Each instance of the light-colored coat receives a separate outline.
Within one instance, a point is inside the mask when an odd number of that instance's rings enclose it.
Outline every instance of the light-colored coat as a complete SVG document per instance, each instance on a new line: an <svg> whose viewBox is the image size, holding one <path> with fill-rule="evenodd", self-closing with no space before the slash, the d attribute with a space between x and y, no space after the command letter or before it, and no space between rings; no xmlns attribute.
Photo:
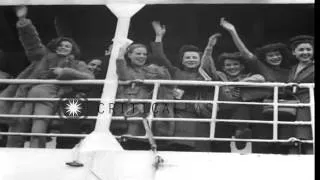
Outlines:
<svg viewBox="0 0 320 180"><path fill-rule="evenodd" d="M26 19L18 21L17 26L18 31L20 40L24 48L29 61L30 61L30 65L20 73L17 77L17 79L58 79L62 80L81 79L94 79L93 75L88 69L86 64L82 61L74 60L69 61L68 68L64 68L61 74L57 77L53 78L49 77L50 72L50 68L61 67L66 60L66 57L60 56L46 48L42 43L40 39L37 31L30 20ZM27 97L30 89L36 85L32 84L12 84L0 93L0 97ZM19 112L24 103L22 102L0 101L0 114L19 114ZM58 97L65 93L72 91L72 87L68 86L60 86Z"/></svg>
<svg viewBox="0 0 320 180"><path fill-rule="evenodd" d="M148 79L172 79L168 71L165 67L153 64L145 65L141 67L133 67L127 64L127 62L123 59L117 59L117 73L119 77L119 80L134 80L141 79L139 80ZM141 85L137 83L132 83L136 85L127 85L119 86L117 93L117 98L130 99L149 99L152 97L153 87L149 85ZM172 135L174 126L174 122L161 122L159 121L154 123L153 129L155 135L164 135L162 136ZM173 117L173 109L172 105L161 104L156 105L158 106L151 107L155 117ZM164 86L160 86L158 93L158 99L173 99L172 92L171 88ZM127 132L136 135L140 135L144 133L144 128L142 124L138 124L133 122L130 125ZM116 115L122 115L122 113L128 111L128 105L124 103L124 106L116 106L114 109ZM146 107L146 104L142 105ZM137 102L133 104L138 104ZM143 113L148 113L147 111ZM143 110L147 110L148 108Z"/></svg>

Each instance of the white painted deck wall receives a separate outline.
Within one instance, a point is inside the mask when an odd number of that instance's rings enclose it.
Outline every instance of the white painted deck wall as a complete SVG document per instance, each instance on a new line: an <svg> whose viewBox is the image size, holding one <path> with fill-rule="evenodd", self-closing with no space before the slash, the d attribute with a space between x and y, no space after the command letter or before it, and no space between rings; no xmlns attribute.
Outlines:
<svg viewBox="0 0 320 180"><path fill-rule="evenodd" d="M314 180L315 167L314 164L314 155L269 155L251 154L243 155L231 153L207 153L185 152L159 152L160 156L164 159L164 163L162 167L154 173L152 166L153 160L153 154L148 151L105 151L86 153L80 154L80 161L84 163L84 167L79 168L69 167L64 163L72 160L72 150L44 149L32 149L26 148L22 149L14 148L0 148L0 180L85 180L177 180L231 180L235 179L240 180L276 180L280 179L297 180Z"/></svg>

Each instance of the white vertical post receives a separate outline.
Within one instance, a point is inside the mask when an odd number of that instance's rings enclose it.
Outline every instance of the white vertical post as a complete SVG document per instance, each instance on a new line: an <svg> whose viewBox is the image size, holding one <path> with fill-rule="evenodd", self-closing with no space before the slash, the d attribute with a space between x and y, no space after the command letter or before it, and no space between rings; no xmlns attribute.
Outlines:
<svg viewBox="0 0 320 180"><path fill-rule="evenodd" d="M119 50L124 41L127 37L129 29L131 17L145 5L143 4L107 4L107 6L118 18L115 36L113 40L113 47L109 61L109 64L107 73L101 98L101 103L99 108L99 112L97 118L95 129L95 131L99 132L103 132L108 131L111 122L112 114L112 108L114 104L118 85L118 79L116 71L116 60L118 56Z"/></svg>
<svg viewBox="0 0 320 180"><path fill-rule="evenodd" d="M275 86L274 89L273 104L273 110L274 108L273 117L273 140L277 140L278 138L278 86Z"/></svg>
<svg viewBox="0 0 320 180"><path fill-rule="evenodd" d="M98 132L107 131L110 126L112 114L112 110L115 100L118 84L118 79L116 71L116 60L118 56L119 50L121 46L121 38L125 39L128 32L128 31L130 20L130 18L125 17L127 18L118 18L118 19L115 38L114 39L112 51L110 56L108 69L104 85L100 103L99 112L97 118L95 129L95 131L100 131Z"/></svg>
<svg viewBox="0 0 320 180"><path fill-rule="evenodd" d="M107 74L105 80L102 94L100 104L99 110L94 131L85 138L81 143L81 151L84 152L88 151L109 150L122 150L122 148L115 138L114 138L109 129L111 123L112 113L112 109L115 101L116 91L117 93L118 80L116 70L116 59L117 59L120 47L127 38L130 22L131 17L142 8L145 4L106 4L109 9L118 17L117 25L113 45L113 47L109 61L109 65Z"/></svg>
<svg viewBox="0 0 320 180"><path fill-rule="evenodd" d="M151 129L152 127L152 122L154 117L154 113L155 109L154 108L158 107L153 105L156 103L157 98L160 85L159 83L155 83L154 86L153 92L152 99L150 107L149 114L147 120L148 118L148 122Z"/></svg>
<svg viewBox="0 0 320 180"><path fill-rule="evenodd" d="M217 103L219 95L220 86L217 85L215 86L214 97L212 110L212 114L210 128L210 139L213 139L215 136L216 120L218 108L218 103Z"/></svg>
<svg viewBox="0 0 320 180"><path fill-rule="evenodd" d="M313 87L309 87L309 92L310 100L309 104L310 102L310 111L311 115L310 113L311 120L312 136L313 142L315 142L315 128L314 130L315 122L315 104L314 89ZM313 147L314 148L315 148L314 144Z"/></svg>

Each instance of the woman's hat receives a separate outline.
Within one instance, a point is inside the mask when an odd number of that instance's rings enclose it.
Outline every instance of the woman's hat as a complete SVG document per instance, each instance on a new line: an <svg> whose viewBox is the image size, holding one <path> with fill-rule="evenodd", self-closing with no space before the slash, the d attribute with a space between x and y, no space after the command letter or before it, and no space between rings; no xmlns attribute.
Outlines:
<svg viewBox="0 0 320 180"><path fill-rule="evenodd" d="M313 47L314 43L314 37L309 35L300 35L293 37L289 40L290 42L290 46L292 50L299 44L304 43L308 43L312 44Z"/></svg>

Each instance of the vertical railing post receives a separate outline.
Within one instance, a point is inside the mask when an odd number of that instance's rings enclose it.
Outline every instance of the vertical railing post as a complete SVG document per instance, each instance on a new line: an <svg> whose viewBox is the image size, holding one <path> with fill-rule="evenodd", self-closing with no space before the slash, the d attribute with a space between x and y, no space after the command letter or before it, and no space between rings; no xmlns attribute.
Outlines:
<svg viewBox="0 0 320 180"><path fill-rule="evenodd" d="M154 106L155 102L157 98L160 85L159 83L155 83L154 86L152 97L152 100L150 106L149 114L147 120L148 118L148 122L151 129L152 127L152 123L154 116L154 111L157 106Z"/></svg>
<svg viewBox="0 0 320 180"><path fill-rule="evenodd" d="M274 89L273 104L273 111L274 109L273 116L273 140L277 140L278 138L278 86L275 86Z"/></svg>
<svg viewBox="0 0 320 180"><path fill-rule="evenodd" d="M310 103L309 101L310 105L311 124L312 132L312 137L314 143L316 141L314 141L315 139L315 128L314 130L315 122L315 104L314 91L314 87L309 87L309 89ZM313 147L314 148L315 148L314 144Z"/></svg>
<svg viewBox="0 0 320 180"><path fill-rule="evenodd" d="M220 86L216 85L215 84L214 96L212 110L211 122L210 127L210 139L213 139L215 136L216 120L218 108L218 101L217 103L219 96Z"/></svg>

